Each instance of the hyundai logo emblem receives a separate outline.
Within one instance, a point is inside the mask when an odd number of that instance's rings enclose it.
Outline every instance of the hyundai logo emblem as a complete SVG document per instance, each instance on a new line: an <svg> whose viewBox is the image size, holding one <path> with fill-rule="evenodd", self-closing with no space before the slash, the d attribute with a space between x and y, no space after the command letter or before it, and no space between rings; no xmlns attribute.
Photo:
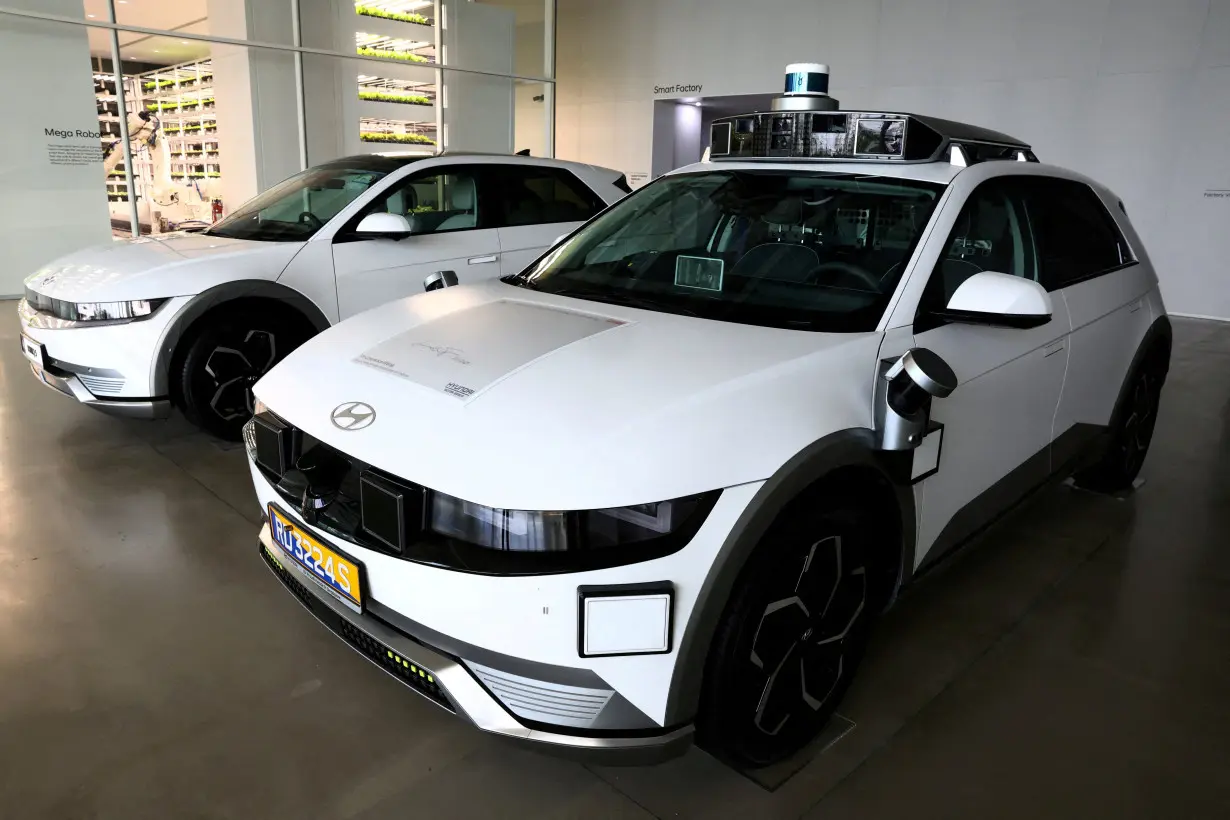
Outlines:
<svg viewBox="0 0 1230 820"><path fill-rule="evenodd" d="M369 405L362 402L347 402L338 406L332 411L331 420L334 426L344 431L355 431L363 429L371 425L375 421L376 411Z"/></svg>

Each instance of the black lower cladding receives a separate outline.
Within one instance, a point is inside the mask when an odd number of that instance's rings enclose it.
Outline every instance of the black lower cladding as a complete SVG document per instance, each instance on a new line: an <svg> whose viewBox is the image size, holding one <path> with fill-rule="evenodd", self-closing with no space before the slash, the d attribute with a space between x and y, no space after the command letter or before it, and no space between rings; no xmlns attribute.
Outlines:
<svg viewBox="0 0 1230 820"><path fill-rule="evenodd" d="M296 598L324 625L371 661L412 688L450 711L456 711L441 687L436 683L433 671L421 668L352 624L319 599L316 595L279 564L277 559L271 557L263 543L260 547L261 555L266 564Z"/></svg>
<svg viewBox="0 0 1230 820"><path fill-rule="evenodd" d="M437 567L470 573L506 576L566 573L608 568L649 560L678 551L690 542L716 502L719 492L704 494L682 526L660 537L606 548L532 552L498 549L466 542L431 530L430 490L388 474L346 454L277 419L273 424L255 425L257 466L283 499L309 525L325 533L378 552Z"/></svg>

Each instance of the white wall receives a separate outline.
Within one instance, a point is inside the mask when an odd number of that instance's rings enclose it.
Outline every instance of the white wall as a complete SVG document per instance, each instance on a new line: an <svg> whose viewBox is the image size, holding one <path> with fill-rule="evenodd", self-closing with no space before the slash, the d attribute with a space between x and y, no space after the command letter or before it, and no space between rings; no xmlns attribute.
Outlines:
<svg viewBox="0 0 1230 820"><path fill-rule="evenodd" d="M1230 188L1230 0L765 0L751 5L733 0L559 0L557 32L557 156L616 167L631 175L651 171L654 99L758 93L780 89L786 62L821 61L832 66L831 92L847 107L914 111L981 124L1031 142L1042 160L1083 171L1115 189L1123 199L1161 276L1168 307L1175 312L1230 318L1230 197L1217 194ZM654 92L673 86L702 86L696 90Z"/></svg>
<svg viewBox="0 0 1230 820"><path fill-rule="evenodd" d="M88 245L111 241L98 120L86 31L81 27L0 16L0 94L0 111L4 111L0 181L0 246L4 251L4 264L0 266L0 297L21 294L23 279L47 262ZM74 17L82 16L80 0L10 0L5 5ZM80 165L64 165L50 159L51 145L57 150L79 147L88 153ZM47 135L49 128L67 135Z"/></svg>

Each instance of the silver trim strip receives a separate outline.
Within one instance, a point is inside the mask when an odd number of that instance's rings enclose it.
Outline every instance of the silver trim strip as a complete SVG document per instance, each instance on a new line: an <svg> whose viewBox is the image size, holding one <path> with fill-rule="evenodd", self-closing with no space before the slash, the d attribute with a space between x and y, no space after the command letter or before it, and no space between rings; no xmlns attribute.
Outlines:
<svg viewBox="0 0 1230 820"><path fill-rule="evenodd" d="M281 561L282 568L308 590L314 598L352 626L384 644L411 662L433 673L436 681L461 715L482 731L543 744L562 752L570 750L618 752L633 756L640 753L653 757L668 750L683 753L694 731L691 724L664 734L648 737L582 737L543 731L524 726L498 702L462 664L409 639L372 617L354 613L320 589L319 582L290 560ZM278 555L284 555L272 539L267 520L259 532L260 544Z"/></svg>

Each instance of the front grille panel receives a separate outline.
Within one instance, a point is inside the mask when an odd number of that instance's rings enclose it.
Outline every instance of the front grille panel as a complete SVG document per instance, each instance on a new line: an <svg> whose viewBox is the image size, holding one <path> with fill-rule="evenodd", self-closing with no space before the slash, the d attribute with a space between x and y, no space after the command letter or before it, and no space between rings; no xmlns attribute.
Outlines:
<svg viewBox="0 0 1230 820"><path fill-rule="evenodd" d="M410 687L452 712L456 711L435 678L434 673L405 658L341 617L281 565L280 560L269 553L268 549L262 543L260 553L266 564L295 597L335 634L371 661Z"/></svg>
<svg viewBox="0 0 1230 820"><path fill-rule="evenodd" d="M612 690L586 688L535 680L467 661L468 666L493 695L514 715L536 722L562 725L577 728L589 728L614 694Z"/></svg>
<svg viewBox="0 0 1230 820"><path fill-rule="evenodd" d="M96 396L116 395L122 392L125 382L123 378L111 378L78 374L78 378L88 391Z"/></svg>

